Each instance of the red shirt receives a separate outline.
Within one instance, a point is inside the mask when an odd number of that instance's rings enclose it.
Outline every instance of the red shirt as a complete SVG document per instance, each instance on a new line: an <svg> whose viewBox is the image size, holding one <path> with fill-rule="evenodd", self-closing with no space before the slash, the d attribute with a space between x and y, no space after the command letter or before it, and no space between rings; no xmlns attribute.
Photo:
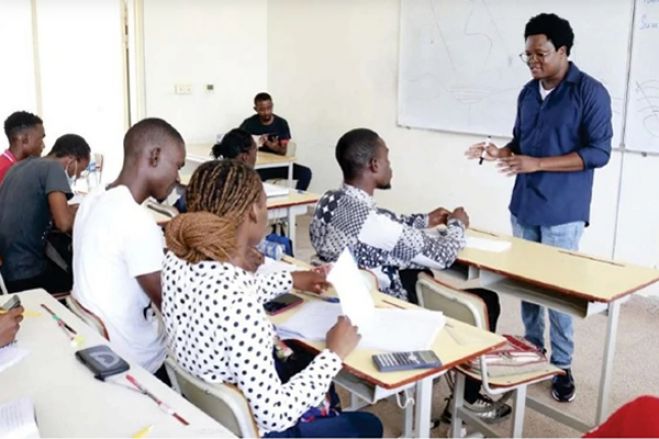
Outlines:
<svg viewBox="0 0 659 439"><path fill-rule="evenodd" d="M0 157L0 183L2 182L8 170L17 162L16 158L8 148Z"/></svg>

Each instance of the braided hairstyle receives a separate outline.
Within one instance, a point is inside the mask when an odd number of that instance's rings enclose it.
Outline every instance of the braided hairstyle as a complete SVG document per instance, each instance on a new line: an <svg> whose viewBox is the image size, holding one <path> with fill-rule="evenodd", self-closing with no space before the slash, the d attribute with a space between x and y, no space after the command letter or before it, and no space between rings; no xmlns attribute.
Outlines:
<svg viewBox="0 0 659 439"><path fill-rule="evenodd" d="M259 199L263 190L261 181L257 173L242 162L235 160L217 160L204 163L197 168L192 176L186 192L188 212L177 216L167 225L166 238L167 247L178 257L193 264L204 260L228 261L235 253L237 249L236 233L240 224L244 219L245 214Z"/></svg>

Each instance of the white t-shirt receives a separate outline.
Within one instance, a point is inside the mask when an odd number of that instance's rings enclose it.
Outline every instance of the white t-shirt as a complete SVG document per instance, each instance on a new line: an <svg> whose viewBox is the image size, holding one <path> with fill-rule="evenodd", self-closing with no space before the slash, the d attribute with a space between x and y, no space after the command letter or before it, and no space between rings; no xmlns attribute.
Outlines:
<svg viewBox="0 0 659 439"><path fill-rule="evenodd" d="M161 271L164 256L162 232L146 209L136 203L127 187L119 186L106 191L101 188L85 197L77 213L73 229L73 262L74 284L72 294L82 305L97 315L105 324L111 342L121 355L129 356L149 371L156 372L162 365L166 356L164 327L150 307L150 300L137 281L137 276Z"/></svg>

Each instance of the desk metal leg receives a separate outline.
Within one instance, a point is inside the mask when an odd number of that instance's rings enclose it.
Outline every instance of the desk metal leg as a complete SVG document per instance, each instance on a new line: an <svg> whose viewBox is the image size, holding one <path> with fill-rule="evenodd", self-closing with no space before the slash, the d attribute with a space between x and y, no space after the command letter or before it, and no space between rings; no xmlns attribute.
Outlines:
<svg viewBox="0 0 659 439"><path fill-rule="evenodd" d="M415 392L416 397L415 406L415 427L414 436L420 438L426 438L430 437L431 406L432 404L432 388L433 378L429 377L417 382Z"/></svg>
<svg viewBox="0 0 659 439"><path fill-rule="evenodd" d="M615 350L615 346L617 335L617 329L620 310L620 300L615 300L609 303L607 329L607 333L605 341L604 353L600 383L600 389L596 417L596 425L601 424L605 419L608 412L608 401Z"/></svg>
<svg viewBox="0 0 659 439"><path fill-rule="evenodd" d="M296 222L296 216L293 211L293 207L288 207L287 209L288 225L288 236L291 240L294 252L295 251L296 235L295 237L296 227L295 220Z"/></svg>
<svg viewBox="0 0 659 439"><path fill-rule="evenodd" d="M293 187L293 164L291 161L288 165L288 187L291 188Z"/></svg>
<svg viewBox="0 0 659 439"><path fill-rule="evenodd" d="M414 411L414 406L411 404L407 404L404 410L404 426L403 433L402 437L413 437L413 433Z"/></svg>
<svg viewBox="0 0 659 439"><path fill-rule="evenodd" d="M451 409L452 415L451 420L450 433L449 437L454 438L458 438L462 437L461 431L462 425L462 419L460 415L461 408L463 407L464 401L464 397L465 377L463 374L455 372L456 379L451 402Z"/></svg>

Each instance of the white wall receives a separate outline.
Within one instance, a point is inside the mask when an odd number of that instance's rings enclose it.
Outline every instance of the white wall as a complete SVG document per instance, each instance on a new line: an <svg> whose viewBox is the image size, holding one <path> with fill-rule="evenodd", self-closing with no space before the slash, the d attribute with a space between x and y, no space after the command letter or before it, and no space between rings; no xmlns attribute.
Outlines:
<svg viewBox="0 0 659 439"><path fill-rule="evenodd" d="M213 143L216 135L239 125L243 119L252 114L252 99L256 93L265 89L267 84L267 0L197 0L193 1L175 0L144 0L144 21L146 100L146 115L164 118L179 130L188 143ZM186 84L191 86L191 95L175 95L175 84ZM213 84L216 89L209 93L203 88L207 84Z"/></svg>
<svg viewBox="0 0 659 439"><path fill-rule="evenodd" d="M508 205L513 179L499 175L493 166L479 166L474 162L465 160L463 153L467 146L483 139L472 136L402 128L397 126L397 76L398 68L399 0L336 0L331 2L320 0L279 0L269 4L268 19L270 26L268 35L269 65L268 84L276 102L276 111L289 120L294 138L298 142L297 157L315 171L311 190L322 191L337 186L341 179L333 154L336 141L347 130L361 126L373 129L388 143L394 170L393 190L377 194L380 203L401 211L427 211L438 205L449 207L463 205L469 212L474 226L510 234ZM582 242L582 250L611 257L612 251L617 185L620 165L619 154L615 154L609 166L596 174L595 193L592 209L592 225L587 231ZM514 108L500 110L514 112Z"/></svg>
<svg viewBox="0 0 659 439"><path fill-rule="evenodd" d="M3 60L0 72L0 121L4 122L5 118L15 111L23 110L36 113L38 109L36 96L34 66L32 54L33 53L32 20L30 0L5 0L0 3L0 51ZM4 150L7 141L3 133L0 149Z"/></svg>

